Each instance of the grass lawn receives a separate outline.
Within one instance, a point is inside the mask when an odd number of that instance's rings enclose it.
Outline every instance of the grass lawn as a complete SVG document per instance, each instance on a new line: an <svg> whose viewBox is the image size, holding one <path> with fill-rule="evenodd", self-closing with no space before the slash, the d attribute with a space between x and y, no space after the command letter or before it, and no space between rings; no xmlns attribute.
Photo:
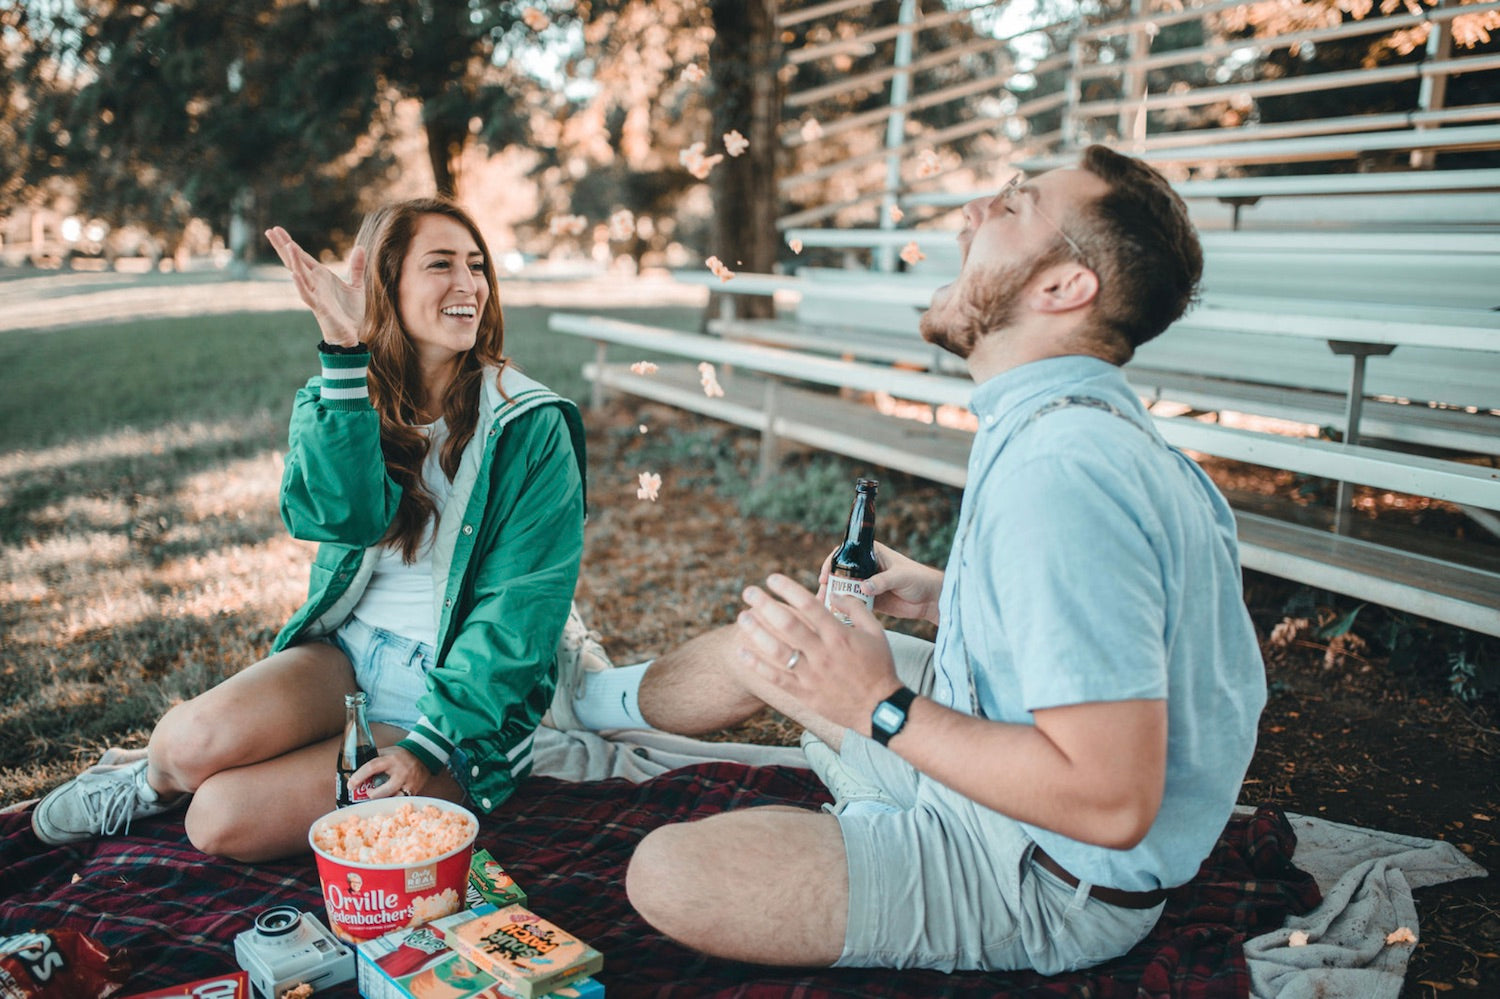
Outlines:
<svg viewBox="0 0 1500 999"><path fill-rule="evenodd" d="M44 331L0 332L0 635L4 635L0 690L0 804L38 795L108 742L140 742L164 708L259 658L305 591L311 547L288 538L277 513L277 495L292 395L317 369L315 324L308 314L292 311L122 323ZM528 373L574 399L588 394L579 368L592 354L592 344L546 330L547 308L507 308L507 351ZM696 329L696 308L610 309L617 318Z"/></svg>

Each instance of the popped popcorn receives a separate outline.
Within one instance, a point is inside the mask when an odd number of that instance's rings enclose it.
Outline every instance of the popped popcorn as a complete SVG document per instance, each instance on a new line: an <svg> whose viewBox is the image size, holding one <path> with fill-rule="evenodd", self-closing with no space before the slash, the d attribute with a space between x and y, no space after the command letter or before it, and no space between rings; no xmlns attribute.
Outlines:
<svg viewBox="0 0 1500 999"><path fill-rule="evenodd" d="M620 209L611 215L608 223L610 240L621 241L631 238L635 232L635 217L629 209Z"/></svg>
<svg viewBox="0 0 1500 999"><path fill-rule="evenodd" d="M817 119L810 118L803 123L800 129L800 133L804 142L810 143L815 142L821 138L823 134L823 130L821 125Z"/></svg>
<svg viewBox="0 0 1500 999"><path fill-rule="evenodd" d="M1300 947L1307 946L1309 939L1309 934L1303 930L1295 930L1290 933L1288 940L1288 947Z"/></svg>
<svg viewBox="0 0 1500 999"><path fill-rule="evenodd" d="M796 238L789 240L788 245L794 254L799 254L802 252L804 245L802 240Z"/></svg>
<svg viewBox="0 0 1500 999"><path fill-rule="evenodd" d="M1401 926L1387 935L1385 939L1386 944L1390 945L1398 943L1404 943L1415 944L1417 939L1412 930L1405 926Z"/></svg>
<svg viewBox="0 0 1500 999"><path fill-rule="evenodd" d="M630 369L634 374L641 375L648 375L655 374L659 369L657 364L647 361L638 361L630 365Z"/></svg>
<svg viewBox="0 0 1500 999"><path fill-rule="evenodd" d="M889 209L888 215L892 224L899 223L904 217L904 211L898 206L892 205Z"/></svg>
<svg viewBox="0 0 1500 999"><path fill-rule="evenodd" d="M915 241L909 241L902 249L899 254L901 259L909 265L913 265L927 258Z"/></svg>
<svg viewBox="0 0 1500 999"><path fill-rule="evenodd" d="M533 32L540 32L546 29L551 23L550 17L540 9L533 7L528 7L521 15L522 20Z"/></svg>
<svg viewBox="0 0 1500 999"><path fill-rule="evenodd" d="M395 811L379 815L355 816L328 822L320 826L314 836L314 844L329 856L362 864L386 864L409 863L431 859L461 847L473 832L469 819L458 813L427 805L419 809L407 802Z"/></svg>
<svg viewBox="0 0 1500 999"><path fill-rule="evenodd" d="M657 501L662 479L659 474L648 472L640 472L638 476L637 498L642 500Z"/></svg>
<svg viewBox="0 0 1500 999"><path fill-rule="evenodd" d="M710 362L702 362L697 366L700 373L700 379L705 395L710 398L723 397L725 393L718 381L715 367Z"/></svg>
<svg viewBox="0 0 1500 999"><path fill-rule="evenodd" d="M743 154L749 147L749 141L737 130L731 130L723 135L723 140L726 151L730 157L737 157Z"/></svg>
<svg viewBox="0 0 1500 999"><path fill-rule="evenodd" d="M709 256L705 261L706 267L723 282L727 282L734 277L734 272L729 269L717 256Z"/></svg>
<svg viewBox="0 0 1500 999"><path fill-rule="evenodd" d="M413 913L409 925L417 926L459 911L460 907L458 892L450 887L437 894L425 896L416 896L412 898Z"/></svg>
<svg viewBox="0 0 1500 999"><path fill-rule="evenodd" d="M679 156L680 161L694 177L700 180L706 179L713 168L725 157L721 154L710 156L705 155L705 145L702 141L691 144L686 150L680 151Z"/></svg>
<svg viewBox="0 0 1500 999"><path fill-rule="evenodd" d="M695 63L691 63L683 68L680 75L680 79L684 82L692 84L700 82L705 78L706 74L704 70Z"/></svg>
<svg viewBox="0 0 1500 999"><path fill-rule="evenodd" d="M918 178L930 177L942 171L942 165L935 151L931 149L923 149L918 153L916 174Z"/></svg>

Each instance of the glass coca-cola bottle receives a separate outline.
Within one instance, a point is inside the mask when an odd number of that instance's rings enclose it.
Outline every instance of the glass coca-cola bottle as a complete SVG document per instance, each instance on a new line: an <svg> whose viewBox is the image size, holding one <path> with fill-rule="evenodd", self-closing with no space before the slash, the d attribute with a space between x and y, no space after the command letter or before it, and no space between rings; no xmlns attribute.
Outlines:
<svg viewBox="0 0 1500 999"><path fill-rule="evenodd" d="M386 775L380 774L370 781L351 788L349 781L351 775L367 762L375 758L378 752L366 718L367 697L363 691L345 695L346 721L337 763L336 792L336 807L344 807L368 798L369 790L386 782Z"/></svg>
<svg viewBox="0 0 1500 999"><path fill-rule="evenodd" d="M832 601L835 596L851 596L863 600L868 608L873 609L874 598L861 592L859 583L880 571L874 552L875 500L879 481L861 477L856 483L856 489L843 542L833 554L825 596L825 605L845 624L851 623L847 616L834 609Z"/></svg>

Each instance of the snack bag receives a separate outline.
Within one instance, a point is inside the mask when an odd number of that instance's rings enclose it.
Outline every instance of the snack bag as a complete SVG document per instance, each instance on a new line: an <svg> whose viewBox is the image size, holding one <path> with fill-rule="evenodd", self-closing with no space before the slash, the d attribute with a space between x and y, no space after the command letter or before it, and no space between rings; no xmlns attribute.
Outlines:
<svg viewBox="0 0 1500 999"><path fill-rule="evenodd" d="M22 934L0 938L0 995L12 999L105 999L120 990L130 973L129 960L124 950L110 950L82 933L64 928Z"/></svg>

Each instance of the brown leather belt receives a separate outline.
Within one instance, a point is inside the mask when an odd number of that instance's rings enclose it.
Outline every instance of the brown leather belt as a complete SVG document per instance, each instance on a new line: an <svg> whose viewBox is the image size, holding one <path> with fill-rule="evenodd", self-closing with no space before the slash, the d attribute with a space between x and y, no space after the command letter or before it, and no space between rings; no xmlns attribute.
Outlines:
<svg viewBox="0 0 1500 999"><path fill-rule="evenodd" d="M1133 892L1096 885L1091 885L1089 892L1090 897L1110 905L1131 909L1149 909L1161 904L1167 897L1167 891L1163 889L1141 892ZM1037 845L1033 845L1032 861L1036 864L1062 880L1071 887L1077 887L1080 881L1046 853Z"/></svg>

